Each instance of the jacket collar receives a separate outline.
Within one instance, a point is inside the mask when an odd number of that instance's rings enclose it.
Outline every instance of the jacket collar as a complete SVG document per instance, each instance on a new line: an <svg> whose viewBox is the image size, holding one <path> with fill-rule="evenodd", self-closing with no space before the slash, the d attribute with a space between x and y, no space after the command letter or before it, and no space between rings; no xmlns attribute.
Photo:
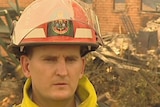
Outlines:
<svg viewBox="0 0 160 107"><path fill-rule="evenodd" d="M80 79L79 83L76 93L79 98L81 102L79 106L80 107L98 107L97 102L97 98L95 90L93 86L86 76L84 76Z"/></svg>

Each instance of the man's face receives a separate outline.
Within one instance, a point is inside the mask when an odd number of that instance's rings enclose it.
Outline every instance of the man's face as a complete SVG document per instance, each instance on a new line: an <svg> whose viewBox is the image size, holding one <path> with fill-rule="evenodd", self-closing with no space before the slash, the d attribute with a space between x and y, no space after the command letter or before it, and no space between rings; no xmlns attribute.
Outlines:
<svg viewBox="0 0 160 107"><path fill-rule="evenodd" d="M33 53L31 57L32 58L25 56L21 56L21 62L24 73L26 77L31 78L32 81L33 97L38 98L54 100L62 100L67 99L73 97L78 84L79 79L83 76L84 70L85 65L84 60L80 55L80 46L64 45L49 45L45 46L41 46L33 48Z"/></svg>

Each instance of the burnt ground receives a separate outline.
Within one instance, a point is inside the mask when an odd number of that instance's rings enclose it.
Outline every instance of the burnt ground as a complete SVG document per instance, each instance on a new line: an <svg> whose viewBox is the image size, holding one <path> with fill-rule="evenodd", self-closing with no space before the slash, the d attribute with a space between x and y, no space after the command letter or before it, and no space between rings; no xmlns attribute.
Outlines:
<svg viewBox="0 0 160 107"><path fill-rule="evenodd" d="M88 59L89 62L86 70L89 78L94 85L95 89L96 89L98 97L98 100L104 102L108 104L112 107L160 107L160 70L157 66L157 60L155 59L150 60L151 62L146 61L146 65L142 63L142 61L138 60L140 61L131 64L131 62L126 62L125 60L121 60L107 57L103 57L99 55L94 55L92 54L90 59ZM141 64L137 63L141 62Z"/></svg>

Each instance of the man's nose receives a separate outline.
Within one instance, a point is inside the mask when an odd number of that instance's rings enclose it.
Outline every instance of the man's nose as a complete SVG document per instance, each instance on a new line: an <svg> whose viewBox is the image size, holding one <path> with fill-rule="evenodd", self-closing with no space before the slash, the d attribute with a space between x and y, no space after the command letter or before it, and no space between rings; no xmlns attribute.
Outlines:
<svg viewBox="0 0 160 107"><path fill-rule="evenodd" d="M59 60L59 61L57 69L56 74L60 76L66 76L68 73L65 59L63 59Z"/></svg>

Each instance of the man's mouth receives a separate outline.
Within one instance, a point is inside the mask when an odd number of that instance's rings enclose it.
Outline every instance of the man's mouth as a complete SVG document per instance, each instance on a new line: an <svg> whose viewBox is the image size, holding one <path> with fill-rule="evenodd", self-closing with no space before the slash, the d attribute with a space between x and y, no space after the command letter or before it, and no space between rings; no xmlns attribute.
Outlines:
<svg viewBox="0 0 160 107"><path fill-rule="evenodd" d="M57 83L54 85L67 85L67 83Z"/></svg>

